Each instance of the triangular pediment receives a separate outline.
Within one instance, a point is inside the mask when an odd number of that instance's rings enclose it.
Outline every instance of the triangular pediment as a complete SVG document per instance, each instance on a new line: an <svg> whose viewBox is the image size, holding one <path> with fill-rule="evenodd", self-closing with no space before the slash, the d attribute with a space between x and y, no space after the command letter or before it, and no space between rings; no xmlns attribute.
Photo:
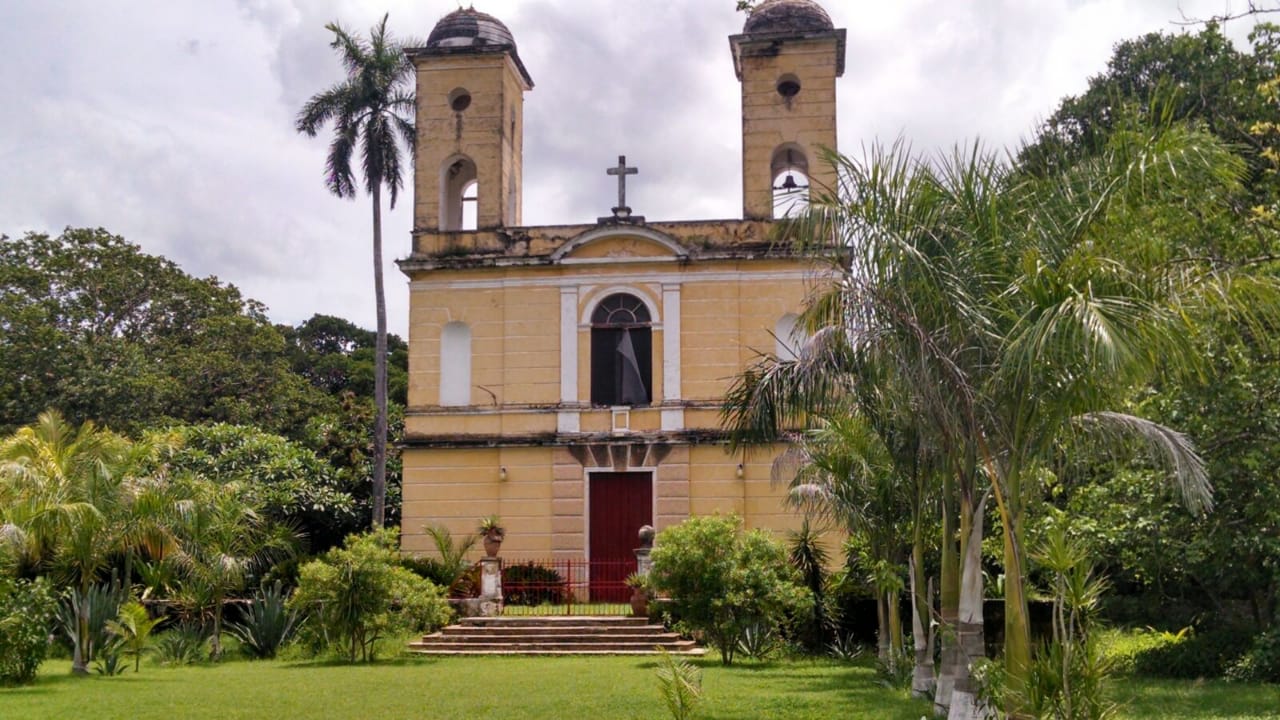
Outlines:
<svg viewBox="0 0 1280 720"><path fill-rule="evenodd" d="M680 259L688 257L688 252L672 238L662 233L646 228L605 228L588 231L570 241L553 253L552 259L558 262L568 260L605 262L611 260Z"/></svg>

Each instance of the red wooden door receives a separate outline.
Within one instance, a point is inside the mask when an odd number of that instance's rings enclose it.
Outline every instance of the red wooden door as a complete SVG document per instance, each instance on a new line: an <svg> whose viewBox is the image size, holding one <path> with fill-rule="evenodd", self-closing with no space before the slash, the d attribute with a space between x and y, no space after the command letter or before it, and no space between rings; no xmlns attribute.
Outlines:
<svg viewBox="0 0 1280 720"><path fill-rule="evenodd" d="M624 584L625 578L636 570L635 548L639 546L638 533L641 526L652 523L653 498L652 473L594 473L590 475L589 496L589 526L591 589L591 601L596 602L626 602L632 593Z"/></svg>

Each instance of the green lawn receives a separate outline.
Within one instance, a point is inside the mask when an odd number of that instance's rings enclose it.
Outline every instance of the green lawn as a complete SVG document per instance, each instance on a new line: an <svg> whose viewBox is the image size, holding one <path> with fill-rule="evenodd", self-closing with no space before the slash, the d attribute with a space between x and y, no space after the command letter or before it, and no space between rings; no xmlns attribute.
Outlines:
<svg viewBox="0 0 1280 720"><path fill-rule="evenodd" d="M367 667L283 662L230 662L218 666L172 669L144 666L142 674L79 679L66 675L68 661L46 663L35 686L0 691L0 719L90 717L96 720L145 720L269 718L367 718L417 720L436 718L571 719L607 720L664 717L650 658L483 658L407 659ZM876 685L871 669L827 662L800 661L721 668L713 658L699 661L704 670L705 701L698 716L705 720L751 718L839 718L843 720L915 720L928 713L928 705ZM1280 689L1246 685L1139 682L1121 681L1130 700L1125 718L1245 720L1280 717Z"/></svg>

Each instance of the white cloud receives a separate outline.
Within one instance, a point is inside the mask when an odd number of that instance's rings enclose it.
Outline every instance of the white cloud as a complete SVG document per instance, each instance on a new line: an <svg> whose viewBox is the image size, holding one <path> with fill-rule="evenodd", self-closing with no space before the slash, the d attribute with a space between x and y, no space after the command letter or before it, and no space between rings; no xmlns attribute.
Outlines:
<svg viewBox="0 0 1280 720"><path fill-rule="evenodd" d="M354 0L238 0L237 4L156 0L121 3L53 0L0 4L0 44L7 49L0 80L0 232L57 231L68 225L104 226L200 275L215 274L270 306L273 319L294 324L319 311L373 325L368 201L341 201L325 193L321 175L327 140L299 138L291 126L302 101L340 77L324 24L334 20L363 33L387 11L399 36L424 38L438 18L458 5L454 0L392 0L376 4ZM537 85L526 103L525 220L532 225L591 221L612 206L614 186L603 172L621 153L642 170L630 193L632 207L652 220L737 216L741 206L739 97L726 38L742 27L731 0L485 0L475 5L507 21ZM849 29L848 70L840 85L841 147L849 153L870 140L905 136L919 149L943 148L979 136L996 146L1016 143L1067 94L1082 92L1089 76L1102 72L1115 42L1153 30L1173 31L1172 20L1223 12L1222 0L986 0L970 3L925 2L862 3L826 0L836 25ZM385 222L387 288L392 331L405 333L408 289L391 261L407 252L411 205L407 197ZM1242 39L1246 27L1237 23L1230 34Z"/></svg>

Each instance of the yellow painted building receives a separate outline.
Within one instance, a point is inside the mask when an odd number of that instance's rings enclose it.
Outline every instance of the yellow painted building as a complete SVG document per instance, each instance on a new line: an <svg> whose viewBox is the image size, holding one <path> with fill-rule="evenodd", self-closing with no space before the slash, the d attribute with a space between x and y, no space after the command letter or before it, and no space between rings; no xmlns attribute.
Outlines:
<svg viewBox="0 0 1280 720"><path fill-rule="evenodd" d="M629 554L640 523L664 527L696 514L739 512L749 527L788 528L796 522L770 481L773 454L730 455L719 422L720 401L731 380L764 352L794 353L796 315L817 279L811 265L770 242L772 220L829 178L820 171L819 148L836 148L836 84L844 65L845 35L812 0L765 0L729 42L742 92L744 219L653 223L624 207L625 159L616 170L620 198L612 214L591 225L527 227L521 225L523 97L534 88L510 31L499 20L472 9L459 10L440 20L424 47L410 52L417 70L417 141L413 252L399 264L410 282L410 382L405 434L402 534L405 552L431 552L423 526L438 523L461 535L475 530L478 518L497 513L508 529L503 554L605 560Z"/></svg>

